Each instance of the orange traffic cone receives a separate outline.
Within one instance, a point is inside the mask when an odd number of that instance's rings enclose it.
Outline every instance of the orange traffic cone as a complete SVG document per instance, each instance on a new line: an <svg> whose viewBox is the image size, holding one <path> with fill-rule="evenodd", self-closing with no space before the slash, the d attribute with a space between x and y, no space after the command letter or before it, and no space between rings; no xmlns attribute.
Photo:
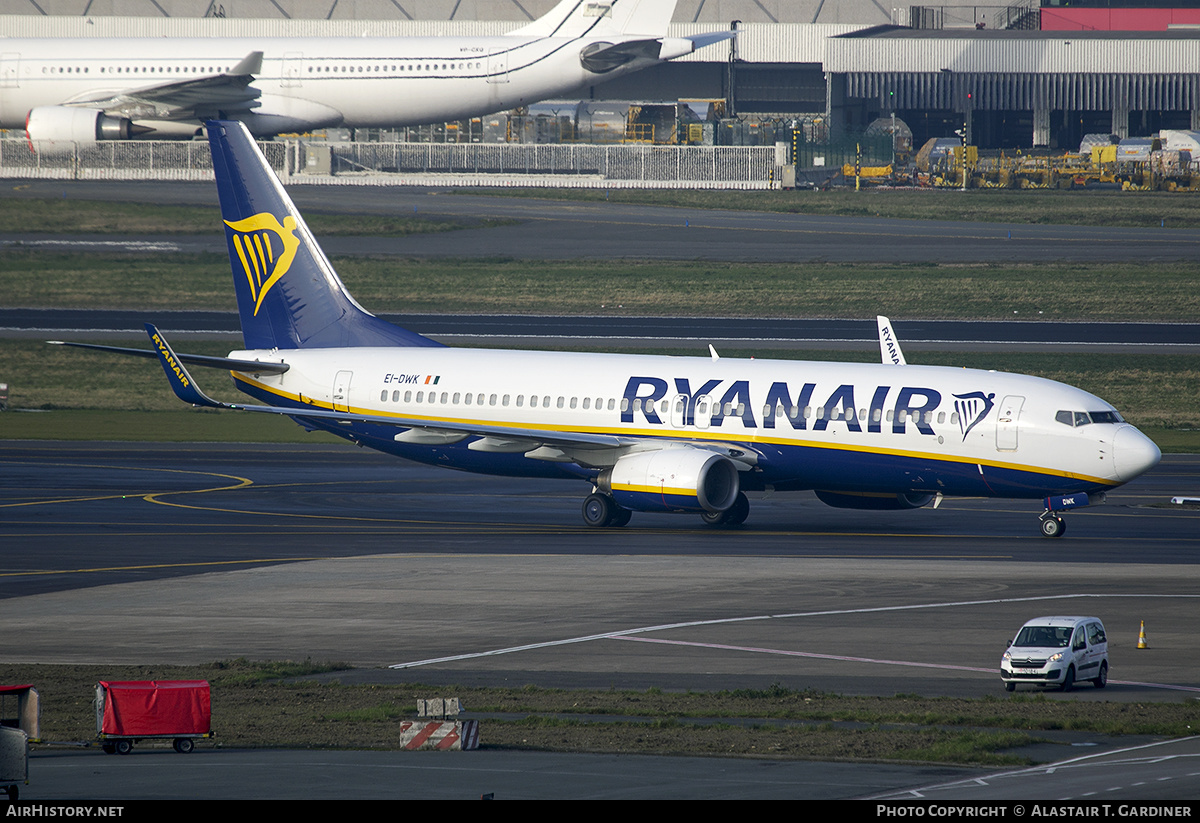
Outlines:
<svg viewBox="0 0 1200 823"><path fill-rule="evenodd" d="M1138 649L1146 649L1148 646L1145 634L1144 623L1144 619L1141 624L1137 646Z"/></svg>

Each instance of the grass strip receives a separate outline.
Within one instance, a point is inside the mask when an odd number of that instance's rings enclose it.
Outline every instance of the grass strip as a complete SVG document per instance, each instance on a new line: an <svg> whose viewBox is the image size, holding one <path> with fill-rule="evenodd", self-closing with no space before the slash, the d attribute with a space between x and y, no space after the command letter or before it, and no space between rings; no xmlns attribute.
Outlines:
<svg viewBox="0 0 1200 823"><path fill-rule="evenodd" d="M397 749L396 730L400 720L413 717L417 698L458 696L470 716L484 715L481 738L485 746L563 751L767 756L797 759L896 760L995 765L1026 762L1005 751L1037 740L1040 732L1068 730L1110 735L1189 736L1200 719L1200 705L1196 701L1141 703L1079 702L1033 694L969 699L900 695L889 698L843 696L774 686L761 690L687 692L458 687L411 684L342 685L335 680L339 664L267 663L233 660L198 666L112 666L0 665L0 682L35 684L42 698L42 738L47 741L81 741L94 739L93 685L99 680L209 680L212 690L213 723L219 746ZM303 681L310 674L331 682Z"/></svg>
<svg viewBox="0 0 1200 823"><path fill-rule="evenodd" d="M341 277L359 302L374 312L394 312L705 316L746 316L746 334L753 336L755 317L871 317L883 313L894 319L954 319L1194 322L1200 315L1200 264L1147 261L1144 265L1063 263L959 265L955 264L722 263L689 261L588 261L411 259L350 257L333 260ZM0 295L8 307L235 310L228 258L218 254L139 255L26 252L9 248L0 258ZM1071 283L1070 289L1047 288L1053 282Z"/></svg>
<svg viewBox="0 0 1200 823"><path fill-rule="evenodd" d="M10 198L0 200L0 226L19 226L21 234L73 234L202 235L217 232L222 224L219 207L151 205L123 202L107 202L59 199ZM423 233L450 231L484 224L477 220L404 216L352 215L312 212L305 215L306 222L318 236L358 236L395 237Z"/></svg>
<svg viewBox="0 0 1200 823"><path fill-rule="evenodd" d="M1179 193L1153 192L1024 190L1012 191L992 189L956 190L866 189L855 193L852 188L827 191L733 191L604 189L491 188L451 190L453 194L517 197L584 202L601 201L693 209L715 209L839 216L1025 224L1149 227L1193 229L1200 226L1200 218L1194 198Z"/></svg>

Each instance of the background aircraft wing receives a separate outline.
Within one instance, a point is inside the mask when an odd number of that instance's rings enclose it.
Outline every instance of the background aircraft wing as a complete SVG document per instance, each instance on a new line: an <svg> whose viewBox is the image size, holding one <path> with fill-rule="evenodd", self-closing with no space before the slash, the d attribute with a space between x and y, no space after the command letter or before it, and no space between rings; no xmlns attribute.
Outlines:
<svg viewBox="0 0 1200 823"><path fill-rule="evenodd" d="M257 51L249 54L228 71L223 73L173 81L122 91L117 93L107 92L74 98L63 105L96 107L111 115L118 115L134 119L187 119L209 115L217 110L225 112L246 112L256 107L260 92L250 86L256 74L261 71L263 52Z"/></svg>

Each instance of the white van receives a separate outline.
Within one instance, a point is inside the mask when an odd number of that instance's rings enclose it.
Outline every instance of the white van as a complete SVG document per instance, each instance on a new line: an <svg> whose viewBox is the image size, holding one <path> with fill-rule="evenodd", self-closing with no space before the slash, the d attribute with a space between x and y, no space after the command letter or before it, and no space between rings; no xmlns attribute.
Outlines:
<svg viewBox="0 0 1200 823"><path fill-rule="evenodd" d="M1090 680L1096 688L1105 688L1109 670L1106 634L1101 619L1094 617L1070 617L1048 616L1029 620L1018 632L1001 658L1000 672L1006 691L1013 691L1018 683L1041 685L1058 685L1064 692L1080 680Z"/></svg>

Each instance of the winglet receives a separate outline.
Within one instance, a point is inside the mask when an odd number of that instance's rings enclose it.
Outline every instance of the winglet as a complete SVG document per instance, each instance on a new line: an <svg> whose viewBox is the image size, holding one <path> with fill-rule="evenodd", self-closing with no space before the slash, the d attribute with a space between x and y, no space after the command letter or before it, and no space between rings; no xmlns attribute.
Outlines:
<svg viewBox="0 0 1200 823"><path fill-rule="evenodd" d="M881 355L882 364L906 365L906 361L892 327L891 322L887 317L880 315L877 319L878 332Z"/></svg>
<svg viewBox="0 0 1200 823"><path fill-rule="evenodd" d="M165 339L153 324L145 323L145 329L153 345L173 391L182 400L190 405L220 408L225 406L213 400L203 393Z"/></svg>
<svg viewBox="0 0 1200 823"><path fill-rule="evenodd" d="M225 74L228 76L235 77L243 77L248 76L257 75L262 71L263 51L253 51L248 54Z"/></svg>

